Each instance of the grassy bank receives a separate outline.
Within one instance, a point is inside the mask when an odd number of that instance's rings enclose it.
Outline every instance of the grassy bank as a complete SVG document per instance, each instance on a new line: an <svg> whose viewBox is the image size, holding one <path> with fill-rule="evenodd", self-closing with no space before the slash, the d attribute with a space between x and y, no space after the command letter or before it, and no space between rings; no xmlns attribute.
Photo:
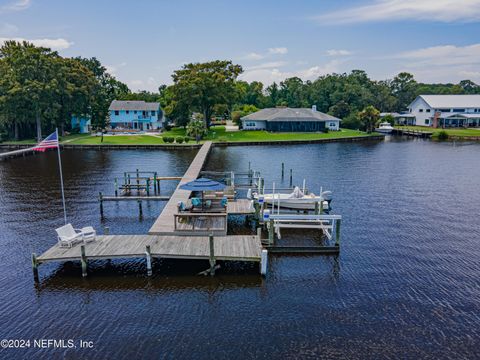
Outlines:
<svg viewBox="0 0 480 360"><path fill-rule="evenodd" d="M36 139L31 138L33 139L25 139L17 141L10 141L10 140L0 143L2 145L34 145L37 143ZM59 138L62 143L69 143L75 140L91 136L87 134L73 134L71 135L64 136ZM44 136L46 136L45 133Z"/></svg>
<svg viewBox="0 0 480 360"><path fill-rule="evenodd" d="M480 137L480 128L450 128L443 129L439 128L435 128L424 126L396 126L396 128L408 130L422 131L431 132L434 134L431 136L436 138L441 131L445 131L449 136L460 137Z"/></svg>
<svg viewBox="0 0 480 360"><path fill-rule="evenodd" d="M337 132L321 133L271 133L264 131L248 131L226 132L222 125L217 127L212 127L208 134L202 141L209 140L216 142L254 142L277 141L293 141L342 138L360 136L369 136L365 132L343 129ZM70 141L69 144L90 145L151 145L164 144L162 137L166 136L170 137L185 136L185 130L182 128L176 128L158 135L126 135L104 136L102 144L100 137L92 136L83 137ZM195 142L190 140L189 145Z"/></svg>

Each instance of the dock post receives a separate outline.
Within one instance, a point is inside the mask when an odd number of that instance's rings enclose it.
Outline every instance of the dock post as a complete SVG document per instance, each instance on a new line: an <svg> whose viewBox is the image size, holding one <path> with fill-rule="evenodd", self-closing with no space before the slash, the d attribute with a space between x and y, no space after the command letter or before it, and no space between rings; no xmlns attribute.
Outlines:
<svg viewBox="0 0 480 360"><path fill-rule="evenodd" d="M147 275L150 276L152 275L152 267L151 254L151 250L150 245L146 245L146 257L147 271Z"/></svg>
<svg viewBox="0 0 480 360"><path fill-rule="evenodd" d="M82 273L82 277L86 277L87 275L87 258L85 252L85 245L81 245L81 263Z"/></svg>
<svg viewBox="0 0 480 360"><path fill-rule="evenodd" d="M271 219L270 218L268 225L268 241L269 245L273 245L274 241L274 221Z"/></svg>
<svg viewBox="0 0 480 360"><path fill-rule="evenodd" d="M153 179L154 185L154 192L156 195L158 191L157 190L157 185L158 187L157 180L157 172L155 172L154 175Z"/></svg>
<svg viewBox="0 0 480 360"><path fill-rule="evenodd" d="M284 162L282 162L281 167L281 176L283 180L284 177L284 172L285 166Z"/></svg>
<svg viewBox="0 0 480 360"><path fill-rule="evenodd" d="M214 239L213 234L210 234L209 237L209 256L210 270L210 274L212 277L215 273L215 267L216 263L214 251Z"/></svg>
<svg viewBox="0 0 480 360"><path fill-rule="evenodd" d="M141 200L138 200L139 212L139 216L142 217L143 215L142 203Z"/></svg>
<svg viewBox="0 0 480 360"><path fill-rule="evenodd" d="M124 172L124 185L127 185L127 172Z"/></svg>
<svg viewBox="0 0 480 360"><path fill-rule="evenodd" d="M336 238L335 246L340 246L340 236L341 224L341 220L336 220L335 238Z"/></svg>
<svg viewBox="0 0 480 360"><path fill-rule="evenodd" d="M150 192L150 180L148 177L146 180L146 188L147 196L149 196Z"/></svg>
<svg viewBox="0 0 480 360"><path fill-rule="evenodd" d="M104 229L104 235L109 235L109 227L105 226Z"/></svg>
<svg viewBox="0 0 480 360"><path fill-rule="evenodd" d="M264 248L261 252L261 253L260 272L262 276L266 276L267 272L268 258L268 251L265 249Z"/></svg>
<svg viewBox="0 0 480 360"><path fill-rule="evenodd" d="M260 218L260 206L258 202L254 201L255 217L256 220L258 221Z"/></svg>
<svg viewBox="0 0 480 360"><path fill-rule="evenodd" d="M260 243L261 243L262 228L260 227L258 227L257 230L257 236Z"/></svg>
<svg viewBox="0 0 480 360"><path fill-rule="evenodd" d="M102 192L99 192L99 196L100 208L100 213L103 218L104 209L103 208L103 196Z"/></svg>
<svg viewBox="0 0 480 360"><path fill-rule="evenodd" d="M293 185L293 171L294 170L290 169L290 179L289 184L290 182L290 187L294 186Z"/></svg>
<svg viewBox="0 0 480 360"><path fill-rule="evenodd" d="M315 207L314 214L317 215L319 214L319 202L315 202Z"/></svg>
<svg viewBox="0 0 480 360"><path fill-rule="evenodd" d="M118 180L116 177L114 181L115 194L116 198L118 195Z"/></svg>
<svg viewBox="0 0 480 360"><path fill-rule="evenodd" d="M248 176L249 181L249 185L251 186L253 182L253 170L249 169Z"/></svg>
<svg viewBox="0 0 480 360"><path fill-rule="evenodd" d="M128 174L127 181L128 181L128 185L132 184L131 183L131 179L130 174Z"/></svg>
<svg viewBox="0 0 480 360"><path fill-rule="evenodd" d="M36 255L36 253L32 253L32 268L35 282L39 282L38 267L38 261Z"/></svg>

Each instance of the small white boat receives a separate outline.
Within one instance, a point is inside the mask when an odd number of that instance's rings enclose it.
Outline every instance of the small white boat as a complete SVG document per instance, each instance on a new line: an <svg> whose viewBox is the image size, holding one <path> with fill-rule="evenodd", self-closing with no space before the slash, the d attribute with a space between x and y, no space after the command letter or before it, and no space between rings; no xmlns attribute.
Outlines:
<svg viewBox="0 0 480 360"><path fill-rule="evenodd" d="M389 122L383 122L381 123L380 123L379 127L375 129L376 132L385 133L391 133L394 129Z"/></svg>
<svg viewBox="0 0 480 360"><path fill-rule="evenodd" d="M296 186L294 190L291 194L283 194L279 193L271 194L265 194L261 195L257 194L253 194L253 197L258 200L259 199L263 199L264 203L270 205L274 204L277 207L279 203L281 208L285 208L297 210L315 210L315 203L321 203L324 210L329 209L329 204L332 199L332 195L331 191L323 191L319 197L313 193L306 195Z"/></svg>

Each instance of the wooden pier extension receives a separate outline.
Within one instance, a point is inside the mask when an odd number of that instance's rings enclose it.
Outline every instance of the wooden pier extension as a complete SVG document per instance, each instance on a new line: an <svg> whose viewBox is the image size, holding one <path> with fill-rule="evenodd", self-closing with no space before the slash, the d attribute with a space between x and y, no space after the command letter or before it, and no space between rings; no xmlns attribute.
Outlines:
<svg viewBox="0 0 480 360"><path fill-rule="evenodd" d="M168 201L160 215L150 229L148 234L163 235L171 235L175 234L174 221L174 216L177 212L177 205L180 201L186 204L191 194L191 191L179 189L179 186L183 184L197 179L210 151L212 145L212 141L208 141L203 144L181 180L177 188Z"/></svg>

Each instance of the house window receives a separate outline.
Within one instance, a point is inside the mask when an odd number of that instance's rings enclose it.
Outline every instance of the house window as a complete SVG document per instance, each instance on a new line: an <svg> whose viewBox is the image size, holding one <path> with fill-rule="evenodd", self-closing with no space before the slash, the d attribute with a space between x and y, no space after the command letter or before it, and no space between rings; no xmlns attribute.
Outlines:
<svg viewBox="0 0 480 360"><path fill-rule="evenodd" d="M115 111L115 116L119 116L119 111L117 111L119 110Z"/></svg>
<svg viewBox="0 0 480 360"><path fill-rule="evenodd" d="M155 111L151 111L151 115L154 116L155 116L156 111L155 113Z"/></svg>
<svg viewBox="0 0 480 360"><path fill-rule="evenodd" d="M336 123L334 122L332 122L328 125L331 127L335 127L336 125Z"/></svg>
<svg viewBox="0 0 480 360"><path fill-rule="evenodd" d="M134 114L137 114L137 111L134 111Z"/></svg>
<svg viewBox="0 0 480 360"><path fill-rule="evenodd" d="M129 114L129 110L126 110L126 114Z"/></svg>
<svg viewBox="0 0 480 360"><path fill-rule="evenodd" d="M432 110L430 109L426 109L426 113L427 111L428 113Z"/></svg>
<svg viewBox="0 0 480 360"><path fill-rule="evenodd" d="M429 125L429 119L426 119L425 122L426 125Z"/></svg>
<svg viewBox="0 0 480 360"><path fill-rule="evenodd" d="M461 109L457 108L459 109L453 109L453 112L465 112L465 109Z"/></svg>
<svg viewBox="0 0 480 360"><path fill-rule="evenodd" d="M423 109L419 109L419 112L423 112Z"/></svg>

